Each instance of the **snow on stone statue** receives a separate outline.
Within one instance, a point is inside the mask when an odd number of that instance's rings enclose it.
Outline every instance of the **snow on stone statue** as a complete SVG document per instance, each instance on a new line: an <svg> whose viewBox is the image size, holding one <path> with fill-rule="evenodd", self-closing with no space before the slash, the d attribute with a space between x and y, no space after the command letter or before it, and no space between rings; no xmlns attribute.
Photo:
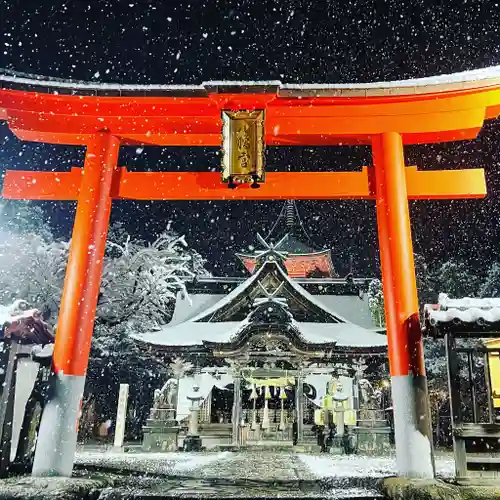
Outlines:
<svg viewBox="0 0 500 500"><path fill-rule="evenodd" d="M51 328L43 319L41 311L34 309L24 300L18 299L9 306L0 305L0 337L4 339L13 339L24 344L32 344L45 345L54 343L54 335Z"/></svg>
<svg viewBox="0 0 500 500"><path fill-rule="evenodd" d="M154 402L154 408L157 409L167 408L175 406L177 397L177 380L170 378L161 389L155 391Z"/></svg>
<svg viewBox="0 0 500 500"><path fill-rule="evenodd" d="M366 379L361 379L358 383L360 389L362 400L363 407L367 409L376 409L380 407L381 403L381 394L379 390L375 390L370 382Z"/></svg>

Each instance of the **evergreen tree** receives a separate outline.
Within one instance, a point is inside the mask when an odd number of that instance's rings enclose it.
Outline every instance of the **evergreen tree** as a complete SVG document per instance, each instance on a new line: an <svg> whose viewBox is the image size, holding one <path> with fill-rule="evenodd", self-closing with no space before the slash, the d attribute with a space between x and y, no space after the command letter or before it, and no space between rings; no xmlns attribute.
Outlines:
<svg viewBox="0 0 500 500"><path fill-rule="evenodd" d="M0 200L0 230L11 233L20 234L34 234L46 241L52 241L52 232L42 209L31 201L19 200L4 200Z"/></svg>
<svg viewBox="0 0 500 500"><path fill-rule="evenodd" d="M375 279L370 282L368 289L368 305L374 322L377 327L381 328L385 327L385 322L384 299L383 292L382 283L379 279Z"/></svg>
<svg viewBox="0 0 500 500"><path fill-rule="evenodd" d="M479 296L483 298L484 297L494 298L500 296L500 263L494 262L489 268L485 279L479 288Z"/></svg>
<svg viewBox="0 0 500 500"><path fill-rule="evenodd" d="M433 276L435 297L433 301L437 301L437 295L440 293L445 293L452 297L458 298L463 297L469 297L478 296L480 284L480 279L475 272L471 271L471 267L462 261L450 260L440 266L434 271Z"/></svg>

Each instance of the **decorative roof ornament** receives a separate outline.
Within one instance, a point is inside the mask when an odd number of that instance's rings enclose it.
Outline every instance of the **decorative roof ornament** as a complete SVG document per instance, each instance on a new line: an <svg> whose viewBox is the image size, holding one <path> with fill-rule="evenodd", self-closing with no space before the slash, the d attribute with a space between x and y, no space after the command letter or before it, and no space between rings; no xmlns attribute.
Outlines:
<svg viewBox="0 0 500 500"><path fill-rule="evenodd" d="M285 261L288 255L288 252L277 250L288 237L288 234L276 243L269 243L259 234L257 234L257 240L264 248L263 250L259 250L255 252L257 264L257 267L260 267L263 263L268 262L275 262L281 265L281 266L286 272Z"/></svg>
<svg viewBox="0 0 500 500"><path fill-rule="evenodd" d="M277 288L274 291L270 292L267 289L262 283L261 281L258 281L258 286L264 292L264 297L259 297L255 298L254 302L254 306L258 306L268 302L276 302L281 304L282 306L287 307L287 300L282 297L278 297L278 294L284 286L284 282L281 282Z"/></svg>

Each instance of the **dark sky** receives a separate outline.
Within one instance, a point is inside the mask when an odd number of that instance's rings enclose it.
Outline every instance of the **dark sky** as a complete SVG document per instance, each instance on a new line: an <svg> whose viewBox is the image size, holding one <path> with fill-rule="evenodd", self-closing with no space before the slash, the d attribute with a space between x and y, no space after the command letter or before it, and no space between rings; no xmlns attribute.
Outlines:
<svg viewBox="0 0 500 500"><path fill-rule="evenodd" d="M0 67L57 77L107 82L134 83L197 83L213 79L261 80L274 79L292 83L342 83L413 78L473 69L500 64L500 8L495 1L380 0L354 1L225 1L69 0L0 0ZM476 266L495 259L500 238L498 202L499 196L500 123L489 122L476 141L406 148L407 162L428 169L486 167L490 194L486 200L472 201L415 202L411 204L415 249L431 264L459 256ZM112 217L123 221L132 235L152 239L172 220L174 229L187 235L191 245L205 255L220 274L234 274L238 268L232 253L255 243L255 232L269 230L281 207L281 203L233 202L115 202ZM377 274L376 224L373 203L354 201L310 202L298 203L305 224L317 245L332 247L336 266L346 272L351 254L357 274ZM371 161L369 148L268 148L268 169L353 170ZM3 124L0 131L0 168L63 170L82 163L83 152L76 148L20 143ZM215 149L171 148L122 148L121 164L142 169L180 170L217 168L219 155ZM70 203L44 205L58 235L68 237L74 208Z"/></svg>

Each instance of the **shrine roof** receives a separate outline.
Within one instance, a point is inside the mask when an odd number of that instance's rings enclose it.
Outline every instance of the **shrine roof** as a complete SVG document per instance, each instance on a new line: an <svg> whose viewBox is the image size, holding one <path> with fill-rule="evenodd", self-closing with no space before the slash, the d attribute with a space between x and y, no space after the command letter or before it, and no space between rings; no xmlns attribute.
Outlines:
<svg viewBox="0 0 500 500"><path fill-rule="evenodd" d="M244 295L249 289L255 287L264 276L270 272L275 272L279 280L285 284L306 302L312 305L318 311L326 316L333 322L345 322L346 320L334 311L333 312L314 296L310 294L302 287L289 277L277 262L268 260L253 274L246 280L212 306L196 315L191 321L203 321L207 318L212 317L217 313L240 297Z"/></svg>
<svg viewBox="0 0 500 500"><path fill-rule="evenodd" d="M175 325L165 325L157 331L133 336L139 341L159 347L176 346L201 346L206 342L223 344L231 342L242 326L242 322L196 322L191 320ZM386 335L360 327L351 323L322 324L318 323L304 323L296 322L295 324L306 342L317 345L334 343L338 348L373 349L374 353L380 351L385 352L387 344L387 339Z"/></svg>
<svg viewBox="0 0 500 500"><path fill-rule="evenodd" d="M306 244L301 241L290 234L287 234L286 237L281 239L278 245L275 246L276 250L288 253L288 257L295 256L300 256L316 254L331 253L330 249L323 249L317 250ZM258 254L252 253L240 252L235 255L240 256L244 256L248 258L256 258Z"/></svg>
<svg viewBox="0 0 500 500"><path fill-rule="evenodd" d="M436 76L413 79L362 83L328 84L319 83L301 84L286 84L277 80L265 81L210 81L195 85L149 84L126 84L80 81L20 73L5 69L0 70L0 81L3 88L7 88L48 93L69 93L79 95L125 96L154 95L200 96L221 92L256 93L276 92L279 96L286 97L334 96L338 97L396 95L405 95L465 90L500 85L500 65L486 68Z"/></svg>
<svg viewBox="0 0 500 500"><path fill-rule="evenodd" d="M424 320L426 332L434 336L442 336L447 333L466 336L468 335L489 337L492 336L498 336L500 331L500 298L470 298L470 297L455 299L450 298L447 294L441 293L437 304L426 305L424 309Z"/></svg>
<svg viewBox="0 0 500 500"><path fill-rule="evenodd" d="M362 325L351 322L329 306L334 304L329 296L320 297L311 295L287 275L277 262L268 260L255 273L226 295L197 294L188 296L178 295L172 322L156 331L136 336L137 340L161 348L189 347L194 349L219 344L229 344L252 332L266 328L281 328L280 324L269 324L254 323L249 320L248 312L244 312L243 319L237 321L230 319L242 314L258 296L255 292L266 290L261 284L266 277L288 285L280 294L286 291L289 295L288 302L299 300L301 307L309 307L316 322L295 320L289 325L300 342L311 345L307 348L313 349L322 345L341 350L351 349L365 351L371 353L384 353L387 345L387 337L373 327L367 306L360 296L337 297L358 301L359 308L357 312L353 304L342 304L344 312L349 310L349 316L354 318L365 317L366 322ZM288 327L283 323L284 332Z"/></svg>
<svg viewBox="0 0 500 500"><path fill-rule="evenodd" d="M359 295L355 294L329 295L330 294L321 295L313 295L315 299L323 304L328 310L333 311L340 315L348 321L360 327L373 331L374 326L366 294L363 293ZM191 293L186 297L182 292L178 292L175 307L172 319L168 325L171 326L187 321L208 309L216 305L222 298L221 294L199 293Z"/></svg>

